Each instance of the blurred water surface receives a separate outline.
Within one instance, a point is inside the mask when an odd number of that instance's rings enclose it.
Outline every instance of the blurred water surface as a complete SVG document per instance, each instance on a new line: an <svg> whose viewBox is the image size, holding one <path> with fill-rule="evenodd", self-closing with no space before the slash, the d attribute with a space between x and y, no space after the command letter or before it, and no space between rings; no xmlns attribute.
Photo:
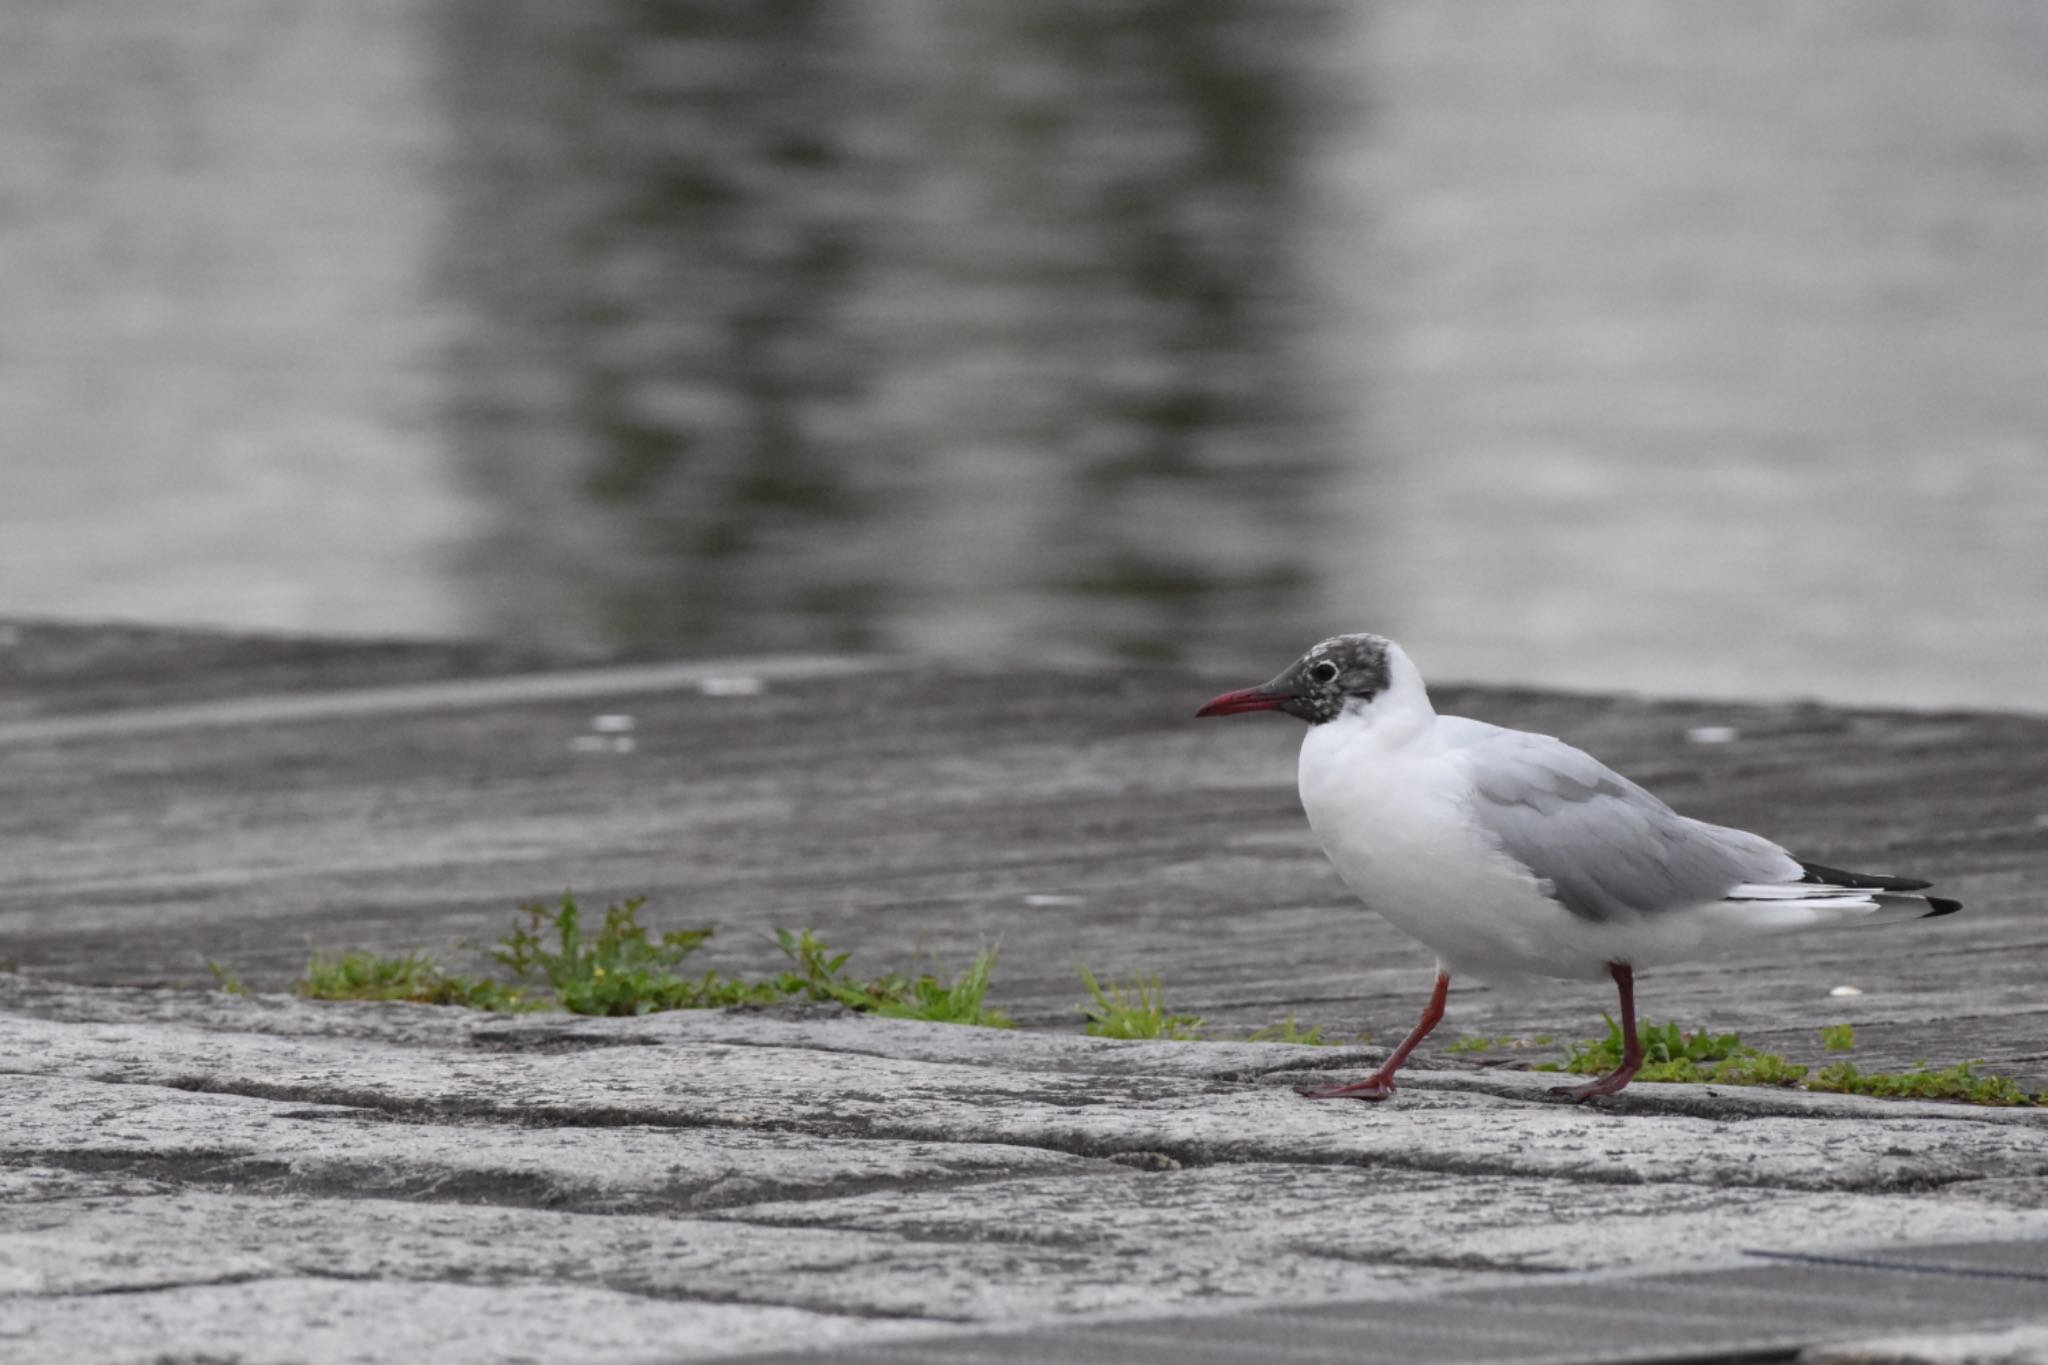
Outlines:
<svg viewBox="0 0 2048 1365"><path fill-rule="evenodd" d="M878 649L1080 659L1182 659L1267 673L1323 633L1369 627L1399 636L1432 675L1676 692L2048 708L2048 10L2024 0L1825 0L1575 7L1415 0L862 0L72 0L0 2L0 611L315 630L477 633L701 650Z"/></svg>

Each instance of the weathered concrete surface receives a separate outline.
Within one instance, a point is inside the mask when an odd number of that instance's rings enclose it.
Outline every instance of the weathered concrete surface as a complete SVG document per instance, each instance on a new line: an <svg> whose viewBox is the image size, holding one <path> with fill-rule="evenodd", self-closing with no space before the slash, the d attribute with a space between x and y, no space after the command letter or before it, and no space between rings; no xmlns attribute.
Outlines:
<svg viewBox="0 0 2048 1365"><path fill-rule="evenodd" d="M1540 1337L1553 1360L1742 1344L1790 1354L1832 1337L2039 1319L2048 1272L2048 1123L2041 1114L1774 1092L1638 1086L1599 1111L1555 1104L1543 1076L1480 1066L1432 1045L1393 1105L1309 1105L1292 1084L1368 1065L1373 1049L1107 1042L1075 1037L1073 964L1162 974L1172 1002L1240 1033L1291 1012L1339 1037L1406 1029L1428 957L1355 909L1310 846L1291 795L1292 727L1189 720L1220 680L1156 670L1097 672L824 660L569 663L431 646L355 646L34 626L0 636L0 955L24 969L0 983L0 1360L677 1359L820 1344L862 1359L1251 1359L1277 1332L1298 1360L1487 1358ZM1761 827L1816 859L1938 876L1969 914L1887 932L1768 942L1742 957L1647 978L1646 1011L1727 1028L1816 1063L1821 1023L1855 1022L1862 1067L1980 1057L2037 1085L2048 1080L2040 970L2048 863L2048 719L1836 712L1440 689L1443 706L1569 735L1703 816ZM523 903L572 886L588 900L647 893L657 925L719 924L712 962L752 971L777 965L767 928L808 924L876 970L928 948L955 962L999 937L996 1000L1042 1031L1006 1034L796 1011L596 1020L306 1002L134 985L203 983L214 958L259 987L287 980L311 947L430 948L465 966ZM1461 990L1443 1034L1589 1034L1605 996L1573 988L1518 998ZM2021 1268L1982 1273L1892 1265L1867 1252L1993 1238ZM1698 1322L1661 1308L1655 1333L1601 1318L1607 1295L1696 1296ZM1833 1257L1833 1269L1753 1275L1758 1251ZM630 750L592 728L597 713L632 714ZM1786 1307L1766 1334L1741 1296ZM1425 1305L1476 1326L1452 1344ZM1739 731L1725 744L1687 740L1709 724Z"/></svg>
<svg viewBox="0 0 2048 1365"><path fill-rule="evenodd" d="M620 661L612 655L547 653L488 642L432 642L281 636L248 636L211 631L114 624L82 624L34 621L0 621L0 721L252 696L415 684L562 668L570 664Z"/></svg>
<svg viewBox="0 0 2048 1365"><path fill-rule="evenodd" d="M721 1342L727 1352L798 1341L828 1347L845 1336L846 1320L791 1310L700 1302L666 1302L637 1294L564 1288L542 1281L506 1288L430 1280L291 1277L252 1271L246 1276L123 1289L117 1299L94 1294L42 1298L26 1309L17 1301L0 1300L0 1349L8 1360L124 1362L321 1361L671 1361L691 1353L671 1343Z"/></svg>
<svg viewBox="0 0 2048 1365"><path fill-rule="evenodd" d="M2048 1326L2026 1326L1987 1331L1909 1335L1813 1348L1800 1354L1801 1365L2041 1365L2048 1360Z"/></svg>
<svg viewBox="0 0 2048 1365"><path fill-rule="evenodd" d="M251 1359L370 1360L416 1350L453 1360L688 1357L1088 1315L1430 1293L1533 1276L1733 1264L1758 1247L1794 1250L1991 1236L2048 1239L2048 1112L1754 1094L1730 1104L1707 1088L1639 1087L1612 1113L1556 1103L1537 1076L1420 1072L1392 1106L1308 1104L1290 1087L1333 1059L1319 1050L1270 1045L1130 1044L850 1017L680 1013L637 1020L503 1019L420 1007L342 1007L164 991L110 991L0 980L0 1047L8 1105L0 1124L0 1341L114 1360L205 1354ZM268 1327L225 1331L223 1314Z"/></svg>
<svg viewBox="0 0 2048 1365"><path fill-rule="evenodd" d="M706 963L757 971L780 962L767 929L809 924L877 970L927 949L956 964L986 941L1004 945L995 995L1027 1025L1072 1026L1078 958L1104 975L1156 970L1180 1007L1242 1033L1293 1012L1336 1037L1404 1032L1429 978L1427 952L1358 910L1311 845L1291 789L1296 725L1189 718L1220 680L1161 670L1087 671L870 663L837 671L710 663L659 690L621 689L620 669L556 671L526 698L468 705L420 684L515 667L519 659L489 651L20 627L0 654L0 687L13 718L0 733L0 958L68 980L206 984L208 959L234 965L252 985L281 986L313 947L430 948L463 962L509 927L511 907L573 888L588 899L645 894L659 924L721 926ZM1569 736L1699 815L1763 829L1811 858L1929 875L1970 904L1968 915L1881 931L1768 942L1725 961L1656 972L1641 988L1647 1014L1738 1029L1754 1041L1816 1061L1819 1024L1854 1022L1865 1067L1976 1057L2048 1085L2048 1019L2037 960L2048 943L2048 718L1738 706L1441 687L1443 707ZM1565 986L1520 999L1461 985L1441 1034L1584 1037L1610 1002L1602 990ZM597 712L633 714L632 752L589 748ZM1730 743L1689 743L1701 726L1734 727Z"/></svg>
<svg viewBox="0 0 2048 1365"><path fill-rule="evenodd" d="M1428 1295L1366 1297L1308 1305L1278 1305L1231 1313L1184 1308L1168 1316L1122 1317L1015 1332L924 1337L841 1349L833 1357L853 1365L1218 1365L1278 1359L1296 1365L1343 1365L1360 1360L1396 1365L1473 1361L1542 1365L1795 1361L1823 1322L1856 1320L1869 1332L1893 1333L1935 1322L1979 1330L2037 1312L2048 1274L2035 1243L1985 1242L1920 1246L1911 1265L1886 1268L1844 1257L1757 1255L1742 1265L1647 1275L1555 1275ZM756 1365L799 1365L816 1357L790 1351L755 1359Z"/></svg>

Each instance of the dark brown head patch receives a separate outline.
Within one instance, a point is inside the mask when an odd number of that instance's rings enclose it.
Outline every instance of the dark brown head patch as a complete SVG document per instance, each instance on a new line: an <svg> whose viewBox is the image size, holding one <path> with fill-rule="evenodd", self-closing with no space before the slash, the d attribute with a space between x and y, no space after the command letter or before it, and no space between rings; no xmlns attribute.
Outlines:
<svg viewBox="0 0 2048 1365"><path fill-rule="evenodd" d="M1369 701L1389 687L1388 642L1380 636L1359 633L1332 637L1315 645L1268 686L1288 696L1279 709L1313 724L1320 724L1340 715L1347 700Z"/></svg>

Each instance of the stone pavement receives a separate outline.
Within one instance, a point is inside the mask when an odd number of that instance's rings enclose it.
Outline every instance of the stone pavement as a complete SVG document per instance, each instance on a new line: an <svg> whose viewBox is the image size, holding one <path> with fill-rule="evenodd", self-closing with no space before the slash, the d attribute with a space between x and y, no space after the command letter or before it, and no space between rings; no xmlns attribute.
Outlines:
<svg viewBox="0 0 2048 1365"><path fill-rule="evenodd" d="M1290 1086L1321 1071L1361 1067L1368 1053L1261 1044L1127 1043L802 1012L575 1019L54 985L16 977L0 990L0 1052L9 1059L0 1230L0 1347L23 1359L488 1360L687 1359L758 1348L892 1343L862 1360L1261 1359L1278 1333L1290 1359L1436 1359L1529 1351L1586 1359L1712 1342L1781 1347L1900 1327L2026 1319L2048 1304L2048 1113L1695 1087L1637 1087L1600 1110L1552 1101L1544 1077L1518 1072L1419 1072L1391 1105L1310 1104ZM1987 1240L2011 1247L2007 1277L1852 1274L1842 1281L1841 1253L1941 1258L1941 1243ZM1031 1326L1105 1315L1111 1325L911 1347L961 1325Z"/></svg>
<svg viewBox="0 0 2048 1365"><path fill-rule="evenodd" d="M1428 962L1347 907L1301 836L1285 782L1291 731L1189 725L1210 681L1161 672L955 670L911 663L606 661L568 670L506 655L21 628L0 731L0 953L21 965L0 987L0 1360L679 1360L800 1351L860 1360L1786 1359L1825 1344L1831 1360L2040 1358L2048 1308L2048 1112L1644 1084L1595 1109L1553 1102L1545 1078L1431 1050L1390 1105L1308 1104L1293 1083L1367 1066L1375 1048L1093 1041L1073 1033L1074 958L1107 972L1153 969L1221 1035L1280 1017L1394 1035L1411 1017ZM1938 875L1970 913L1898 931L1764 944L1753 957L1650 977L1648 1012L1729 1027L1812 1061L1818 1023L1856 1022L1860 1065L1977 1056L2040 1084L2044 721L1464 692L1469 709L1585 740L1701 815L1752 821L1816 856ZM874 968L1002 937L995 998L1036 1028L1009 1033L790 1010L599 1019L312 1003L193 989L211 956L274 986L316 946L460 949L567 883L589 897L650 891L661 921L721 924L721 966L770 966L760 927L809 924ZM1565 990L1521 999L1459 994L1443 1042L1465 1031L1591 1033L1600 995ZM631 751L580 743L598 712L634 714ZM1734 727L1730 742L1688 742L1706 724Z"/></svg>

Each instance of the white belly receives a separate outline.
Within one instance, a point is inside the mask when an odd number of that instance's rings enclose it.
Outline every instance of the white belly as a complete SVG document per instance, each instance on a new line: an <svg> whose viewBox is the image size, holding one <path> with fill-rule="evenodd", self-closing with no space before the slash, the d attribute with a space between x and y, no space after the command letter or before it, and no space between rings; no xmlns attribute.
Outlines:
<svg viewBox="0 0 2048 1365"><path fill-rule="evenodd" d="M1390 745L1375 727L1339 721L1310 727L1300 754L1299 791L1309 824L1346 885L1372 910L1432 949L1448 972L1499 982L1532 975L1591 980L1604 979L1612 951L1589 941L1591 929L1545 893L1532 874L1492 846L1467 815L1465 779L1426 732Z"/></svg>

